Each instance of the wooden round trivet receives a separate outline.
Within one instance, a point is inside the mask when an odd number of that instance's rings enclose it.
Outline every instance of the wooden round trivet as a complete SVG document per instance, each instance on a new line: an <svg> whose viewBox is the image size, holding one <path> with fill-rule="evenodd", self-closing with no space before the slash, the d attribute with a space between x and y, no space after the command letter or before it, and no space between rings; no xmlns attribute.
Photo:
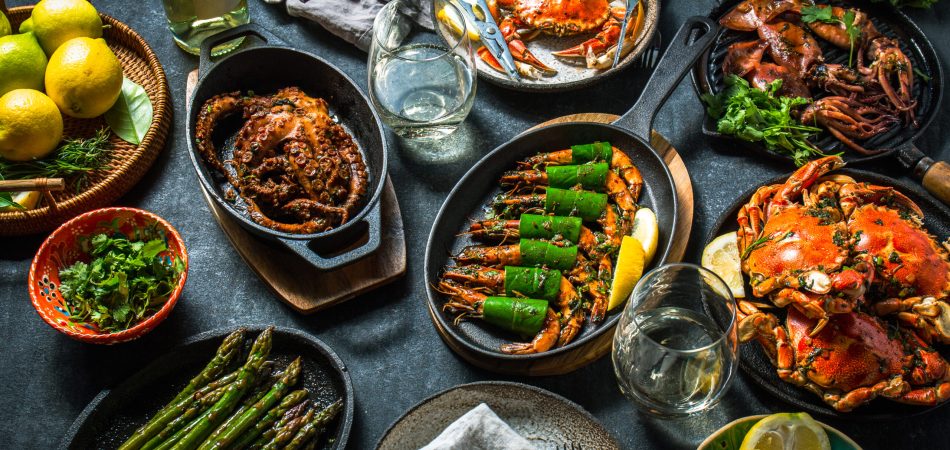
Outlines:
<svg viewBox="0 0 950 450"><path fill-rule="evenodd" d="M430 316L444 342L458 355L475 366L495 372L518 375L535 376L558 375L574 371L602 357L610 351L614 334L612 329L570 352L546 358L529 361L519 361L492 359L486 359L479 355L471 352L459 343L442 327L436 317L437 312L429 306ZM670 169L676 188L679 204L677 228L672 235L673 243L668 262L676 262L681 260L685 252L691 229L693 214L693 196L690 178L682 159L676 150L662 135L654 131L651 137L651 145L659 152ZM565 122L589 122L610 123L617 119L616 115L596 113L585 113L565 116L548 121L538 125L534 128Z"/></svg>

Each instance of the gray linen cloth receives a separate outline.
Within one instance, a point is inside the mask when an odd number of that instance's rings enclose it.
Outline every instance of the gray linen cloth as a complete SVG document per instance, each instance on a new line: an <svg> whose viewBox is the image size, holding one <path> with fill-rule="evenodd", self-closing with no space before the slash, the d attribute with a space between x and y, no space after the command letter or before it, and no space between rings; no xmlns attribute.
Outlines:
<svg viewBox="0 0 950 450"><path fill-rule="evenodd" d="M377 12L388 2L385 0L286 0L287 12L292 16L302 17L316 22L332 33L355 45L362 50L367 51L371 43L373 22ZM432 0L406 0L412 9L403 11L421 25L432 30L430 14Z"/></svg>

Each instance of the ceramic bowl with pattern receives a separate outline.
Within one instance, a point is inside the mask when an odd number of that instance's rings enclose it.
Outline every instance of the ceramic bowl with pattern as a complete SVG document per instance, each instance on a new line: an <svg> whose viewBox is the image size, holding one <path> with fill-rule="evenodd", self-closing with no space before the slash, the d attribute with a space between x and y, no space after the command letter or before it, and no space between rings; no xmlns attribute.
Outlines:
<svg viewBox="0 0 950 450"><path fill-rule="evenodd" d="M755 415L738 419L724 426L708 437L697 447L697 450L738 450L744 437L755 424L769 415ZM827 433L831 446L831 450L861 450L861 447L846 435L824 423L818 422Z"/></svg>
<svg viewBox="0 0 950 450"><path fill-rule="evenodd" d="M113 344L133 340L149 332L169 315L176 303L186 282L188 267L188 257L184 243L179 234L167 221L152 213L139 209L123 207L111 207L91 211L80 215L63 224L44 241L33 260L29 274L29 291L32 304L44 321L59 332L79 341L100 344ZM178 281L168 300L158 311L130 328L118 332L106 333L100 332L92 325L71 322L60 288L59 272L78 261L89 262L89 256L82 248L82 241L100 233L113 235L121 234L132 240L163 239L168 249L158 257L166 258L175 257L181 260L183 269Z"/></svg>

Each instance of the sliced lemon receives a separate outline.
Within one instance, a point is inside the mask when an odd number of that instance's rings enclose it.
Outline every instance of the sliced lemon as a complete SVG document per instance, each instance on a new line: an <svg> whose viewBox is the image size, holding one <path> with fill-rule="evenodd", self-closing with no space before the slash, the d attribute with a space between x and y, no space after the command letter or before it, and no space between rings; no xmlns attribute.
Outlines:
<svg viewBox="0 0 950 450"><path fill-rule="evenodd" d="M23 192L17 192L13 193L12 198L13 202L17 203L27 210L35 208L39 200L41 192L37 191L25 191ZM0 212L7 212L21 210L12 206L7 206L0 209Z"/></svg>
<svg viewBox="0 0 950 450"><path fill-rule="evenodd" d="M736 298L745 298L745 292L741 268L741 263L737 243L737 235L734 231L717 237L704 248L701 262L702 266L714 272L724 280Z"/></svg>
<svg viewBox="0 0 950 450"><path fill-rule="evenodd" d="M456 35L461 35L463 19L454 9L448 7L444 7L437 12L437 18L448 27ZM466 18L464 23L469 39L473 41L479 41L479 36L475 24ZM458 8L462 8L465 6L460 5L458 1L452 3ZM467 0L459 0L463 2Z"/></svg>
<svg viewBox="0 0 950 450"><path fill-rule="evenodd" d="M815 421L806 413L777 413L762 419L749 430L740 446L740 450L830 450L831 446L828 436L820 424Z"/></svg>
<svg viewBox="0 0 950 450"><path fill-rule="evenodd" d="M657 218L653 211L647 208L639 208L635 214L631 236L635 238L641 242L645 255L645 264L648 265L652 260L655 255L658 243L658 238L659 232Z"/></svg>
<svg viewBox="0 0 950 450"><path fill-rule="evenodd" d="M624 236L622 240L620 249L611 285L609 301L607 310L609 311L624 303L630 295L636 284L642 276L646 260L643 246L638 239L630 236Z"/></svg>

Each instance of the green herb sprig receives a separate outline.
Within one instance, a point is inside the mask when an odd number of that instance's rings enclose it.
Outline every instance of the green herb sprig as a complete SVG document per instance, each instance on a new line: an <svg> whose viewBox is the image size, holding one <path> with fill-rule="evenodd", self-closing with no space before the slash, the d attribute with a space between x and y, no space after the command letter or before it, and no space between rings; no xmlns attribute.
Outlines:
<svg viewBox="0 0 950 450"><path fill-rule="evenodd" d="M803 125L792 117L792 110L808 104L809 99L779 96L775 93L781 88L781 80L774 80L765 91L753 87L745 80L735 75L729 75L725 81L726 88L718 95L703 95L702 100L706 103L708 115L717 120L717 132L751 142L762 142L769 150L789 155L799 167L814 157L826 156L823 152L808 140L821 132L820 128Z"/></svg>
<svg viewBox="0 0 950 450"><path fill-rule="evenodd" d="M806 23L820 22L831 24L839 24L844 26L849 38L849 60L848 65L853 67L853 58L855 46L861 35L861 30L855 26L856 15L854 10L847 9L840 20L833 13L833 8L829 6L810 5L808 6L803 6L801 10L802 21Z"/></svg>
<svg viewBox="0 0 950 450"><path fill-rule="evenodd" d="M89 174L94 171L104 168L110 162L112 146L109 141L110 132L108 128L101 128L93 137L86 139L81 138L65 140L62 146L51 155L43 159L25 162L13 162L0 159L0 179L64 178L72 179L74 192L80 192L87 186Z"/></svg>
<svg viewBox="0 0 950 450"><path fill-rule="evenodd" d="M119 233L111 237L106 234L96 234L87 243L92 261L87 264L80 261L60 271L61 291L72 322L82 324L93 324L102 332L113 332L127 329L159 310L169 298L176 286L183 269L183 262L177 258L167 260L158 256L167 249L164 240L132 241Z"/></svg>

